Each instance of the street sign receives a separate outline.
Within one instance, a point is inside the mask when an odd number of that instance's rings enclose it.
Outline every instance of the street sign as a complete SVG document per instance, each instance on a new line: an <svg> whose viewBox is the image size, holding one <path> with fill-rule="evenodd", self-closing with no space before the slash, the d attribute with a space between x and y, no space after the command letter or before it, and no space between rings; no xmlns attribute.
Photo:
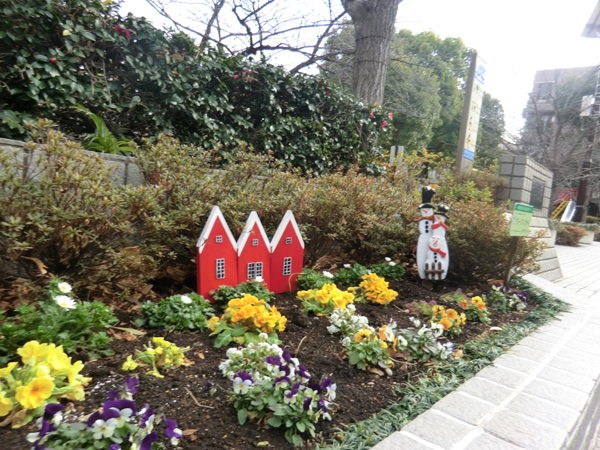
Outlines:
<svg viewBox="0 0 600 450"><path fill-rule="evenodd" d="M516 203L514 209L513 215L509 232L510 236L526 236L529 234L529 230L534 210L533 206L521 203Z"/></svg>

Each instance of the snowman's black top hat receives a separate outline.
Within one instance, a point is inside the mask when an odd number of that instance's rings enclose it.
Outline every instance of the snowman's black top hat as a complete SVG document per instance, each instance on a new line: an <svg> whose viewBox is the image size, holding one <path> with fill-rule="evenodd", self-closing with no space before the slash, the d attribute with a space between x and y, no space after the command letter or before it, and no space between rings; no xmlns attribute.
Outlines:
<svg viewBox="0 0 600 450"><path fill-rule="evenodd" d="M426 186L422 188L422 204L418 206L420 209L425 208L434 208L434 207L431 203L431 201L435 193L434 189L428 186Z"/></svg>
<svg viewBox="0 0 600 450"><path fill-rule="evenodd" d="M446 217L447 217L447 213L449 209L449 207L443 204L439 204L437 207L436 214L445 216Z"/></svg>

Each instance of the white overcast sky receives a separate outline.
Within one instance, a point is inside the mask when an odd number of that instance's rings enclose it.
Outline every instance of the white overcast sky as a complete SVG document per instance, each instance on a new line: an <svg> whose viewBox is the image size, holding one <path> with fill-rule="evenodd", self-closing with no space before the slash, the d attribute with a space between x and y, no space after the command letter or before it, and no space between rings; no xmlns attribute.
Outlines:
<svg viewBox="0 0 600 450"><path fill-rule="evenodd" d="M500 100L504 108L508 131L516 132L522 124L521 113L526 104L536 70L559 68L592 66L600 63L600 39L581 38L582 31L598 0L500 0L495 1L475 0L403 0L399 7L396 27L409 29L414 32L433 31L441 37L461 37L467 47L475 48L487 65L486 91ZM157 26L161 28L160 18L144 0L125 0L121 8L121 15L131 12L137 16L145 16Z"/></svg>

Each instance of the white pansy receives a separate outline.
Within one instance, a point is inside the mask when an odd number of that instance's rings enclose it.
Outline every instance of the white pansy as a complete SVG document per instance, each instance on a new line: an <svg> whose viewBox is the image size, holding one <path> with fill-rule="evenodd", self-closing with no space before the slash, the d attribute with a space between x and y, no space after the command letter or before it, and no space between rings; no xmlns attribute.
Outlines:
<svg viewBox="0 0 600 450"><path fill-rule="evenodd" d="M327 271L323 271L322 274L324 276L328 278L332 278L334 277L333 274Z"/></svg>
<svg viewBox="0 0 600 450"><path fill-rule="evenodd" d="M385 257L385 261L390 262L391 260L391 258L387 257Z"/></svg>
<svg viewBox="0 0 600 450"><path fill-rule="evenodd" d="M69 283L63 282L61 282L57 284L57 286L58 290L63 293L70 293L72 289L71 285Z"/></svg>
<svg viewBox="0 0 600 450"><path fill-rule="evenodd" d="M186 295L182 295L181 298L181 302L185 304L189 304L192 303L192 299Z"/></svg>
<svg viewBox="0 0 600 450"><path fill-rule="evenodd" d="M397 264L393 261L391 261L387 264L389 264L389 266L394 266Z"/></svg>
<svg viewBox="0 0 600 450"><path fill-rule="evenodd" d="M54 298L55 302L60 306L65 309L74 309L78 306L77 305L75 301L69 297L64 295L59 295Z"/></svg>

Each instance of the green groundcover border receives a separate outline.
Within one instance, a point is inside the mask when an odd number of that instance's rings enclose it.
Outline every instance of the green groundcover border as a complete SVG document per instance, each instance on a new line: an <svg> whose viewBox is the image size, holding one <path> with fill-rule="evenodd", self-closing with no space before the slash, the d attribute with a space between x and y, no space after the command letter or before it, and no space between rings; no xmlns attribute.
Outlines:
<svg viewBox="0 0 600 450"><path fill-rule="evenodd" d="M416 383L396 392L401 400L368 419L348 426L346 430L336 429L336 439L327 445L318 445L316 449L327 450L361 450L371 448L393 433L399 430L416 417L432 407L435 403L454 390L485 367L492 364L495 359L532 332L542 325L556 318L559 313L568 311L570 305L545 292L522 278L516 278L511 281L511 286L528 292L530 303L536 304L537 308L526 315L521 323L505 327L502 331L483 339L475 340L466 343L463 349L464 357L431 367L427 377L423 377Z"/></svg>

